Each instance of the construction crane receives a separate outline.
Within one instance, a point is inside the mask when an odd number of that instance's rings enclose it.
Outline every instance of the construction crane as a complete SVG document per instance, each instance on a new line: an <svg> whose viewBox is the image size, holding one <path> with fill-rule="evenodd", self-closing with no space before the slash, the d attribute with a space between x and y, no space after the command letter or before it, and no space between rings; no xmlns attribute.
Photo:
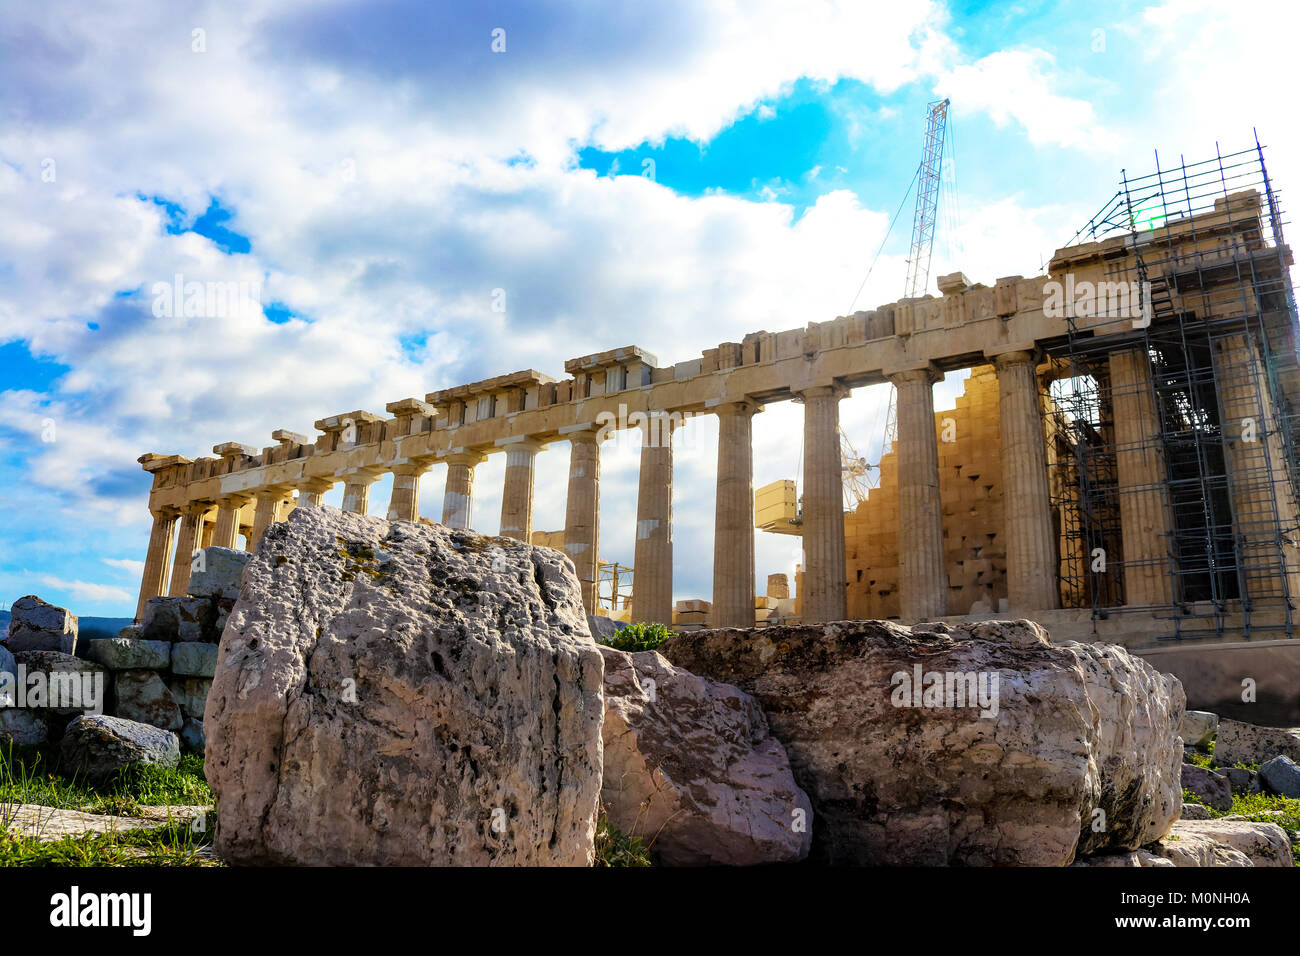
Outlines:
<svg viewBox="0 0 1300 956"><path fill-rule="evenodd" d="M936 227L947 126L947 117L950 100L946 98L928 104L928 116L922 160L917 177L917 196L904 294L904 298L914 298L926 295ZM896 390L891 385L881 455L887 454L896 439Z"/></svg>

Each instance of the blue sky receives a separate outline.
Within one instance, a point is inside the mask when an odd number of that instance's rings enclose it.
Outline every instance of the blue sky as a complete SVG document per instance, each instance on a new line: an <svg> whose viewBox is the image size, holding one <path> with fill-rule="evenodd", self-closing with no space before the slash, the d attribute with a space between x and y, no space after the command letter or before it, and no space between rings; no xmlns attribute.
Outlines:
<svg viewBox="0 0 1300 956"><path fill-rule="evenodd" d="M147 478L134 460L145 451L200 456L224 440L264 446L277 426L310 433L315 419L525 367L561 376L565 358L635 342L671 364L750 331L794 328L846 312L919 161L927 102L950 96L953 146L931 276L959 269L976 281L1034 273L1113 192L1122 168L1145 173L1153 161L1247 147L1257 125L1278 183L1300 182L1291 100L1297 68L1270 48L1296 32L1293 6L1283 3L821 3L757 2L738 20L731 4L681 0L658 5L351 3L289 3L17 4L0 29L0 425L0 602L33 592L88 616L130 614L148 535ZM704 418L678 439L676 597L709 597L716 425ZM637 449L621 442L604 453L601 557L632 562ZM157 315L158 286L186 281L242 283L250 298L234 315ZM772 405L756 430L756 484L794 475L798 456L785 437L800 426L798 407ZM867 309L901 296L912 211L910 198L856 306ZM885 389L860 390L841 407L845 430L870 461L879 458ZM562 527L567 447L559 442L539 458L536 527ZM477 525L496 532L502 465L495 457L480 469ZM759 534L757 576L793 568L792 540ZM421 483L425 514L438 514L443 470ZM939 386L940 403L961 389L952 379ZM504 314L491 309L497 288L509 297ZM505 51L490 49L496 28L505 30Z"/></svg>

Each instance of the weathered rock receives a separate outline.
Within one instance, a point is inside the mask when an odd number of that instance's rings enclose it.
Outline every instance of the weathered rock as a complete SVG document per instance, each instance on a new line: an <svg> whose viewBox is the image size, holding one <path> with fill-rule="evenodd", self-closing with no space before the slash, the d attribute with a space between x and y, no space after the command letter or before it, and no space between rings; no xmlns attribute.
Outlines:
<svg viewBox="0 0 1300 956"><path fill-rule="evenodd" d="M1179 733L1186 746L1200 748L1204 747L1216 737L1219 719L1217 715L1209 712L1203 711L1188 710L1184 714L1179 726Z"/></svg>
<svg viewBox="0 0 1300 956"><path fill-rule="evenodd" d="M1179 867L1250 867L1254 865L1248 857L1239 851L1208 837L1185 829L1190 824L1211 821L1179 821L1173 825L1171 832L1164 838L1151 846L1150 851L1156 856L1169 861Z"/></svg>
<svg viewBox="0 0 1300 956"><path fill-rule="evenodd" d="M1185 762L1181 769L1181 786L1199 796L1205 805L1217 810L1224 811L1231 809L1232 801L1232 789L1228 778L1214 771Z"/></svg>
<svg viewBox="0 0 1300 956"><path fill-rule="evenodd" d="M5 824L10 833L43 842L82 837L88 834L125 833L132 830L153 830L176 824L187 824L211 809L200 806L138 807L139 816L103 815L33 804L14 804L5 807Z"/></svg>
<svg viewBox="0 0 1300 956"><path fill-rule="evenodd" d="M1147 868L1172 867L1176 865L1173 861L1157 855L1144 848L1124 853L1111 853L1089 856L1078 859L1070 866L1075 867L1110 868Z"/></svg>
<svg viewBox="0 0 1300 956"><path fill-rule="evenodd" d="M78 633L78 618L65 609L48 603L34 595L27 595L13 602L8 630L7 645L9 650L16 654L22 651L54 651L70 654L75 652Z"/></svg>
<svg viewBox="0 0 1300 956"><path fill-rule="evenodd" d="M16 675L16 662L13 655L6 646L0 644L0 674L7 674Z"/></svg>
<svg viewBox="0 0 1300 956"><path fill-rule="evenodd" d="M995 864L1066 865L1078 854L1135 849L1163 836L1181 809L1179 720L1185 703L1181 683L1114 645L1050 644L1041 628L1029 622L985 622L955 629L941 623L910 629L887 622L861 621L817 625L715 630L678 634L663 646L671 662L707 678L735 684L760 700L773 733L786 747L796 779L815 806L813 856L821 861L869 864ZM907 688L920 672L968 675L961 690L982 682L990 706L916 706Z"/></svg>
<svg viewBox="0 0 1300 956"><path fill-rule="evenodd" d="M66 716L85 713L101 713L106 707L108 680L106 670L97 663L58 651L21 651L14 655L17 664L25 677L27 690L27 706L45 708L52 713ZM41 686L41 700L35 699L35 686ZM38 672L42 677L38 685L32 679Z"/></svg>
<svg viewBox="0 0 1300 956"><path fill-rule="evenodd" d="M1222 718L1217 734L1214 757L1216 764L1230 766L1240 763L1260 764L1278 755L1288 756L1293 760L1300 761L1300 728L1281 728L1261 726Z"/></svg>
<svg viewBox="0 0 1300 956"><path fill-rule="evenodd" d="M588 633L577 577L563 552L441 527L309 508L269 527L244 575L241 595L225 631L205 718L207 778L218 800L217 853L233 862L367 865L585 865L591 862L601 777L602 657Z"/></svg>
<svg viewBox="0 0 1300 956"><path fill-rule="evenodd" d="M1198 836L1212 840L1221 845L1232 848L1245 856L1257 867L1268 866L1292 867L1294 863L1291 852L1291 845L1286 833L1278 824L1219 819L1199 821L1180 821L1174 824L1170 835L1179 837L1180 842L1190 836Z"/></svg>
<svg viewBox="0 0 1300 956"><path fill-rule="evenodd" d="M142 669L166 669L170 662L172 644L168 642L117 637L119 638L97 639L87 642L87 659L102 664L111 670Z"/></svg>
<svg viewBox="0 0 1300 956"><path fill-rule="evenodd" d="M252 558L251 553L222 547L209 547L204 549L195 557L187 589L189 594L196 597L238 599L244 570Z"/></svg>
<svg viewBox="0 0 1300 956"><path fill-rule="evenodd" d="M1290 758L1282 754L1260 765L1258 776L1263 788L1271 793L1290 798L1300 798L1300 767Z"/></svg>
<svg viewBox="0 0 1300 956"><path fill-rule="evenodd" d="M1190 820L1203 820L1210 819L1209 811L1207 807L1201 804L1189 803L1183 803L1179 819Z"/></svg>
<svg viewBox="0 0 1300 956"><path fill-rule="evenodd" d="M214 675L218 656L218 645L206 643L186 642L172 645L171 668L174 674L209 678Z"/></svg>
<svg viewBox="0 0 1300 956"><path fill-rule="evenodd" d="M620 630L627 625L622 622L617 622L607 617L596 615L587 615L588 628L594 640L602 644L608 643L609 639Z"/></svg>
<svg viewBox="0 0 1300 956"><path fill-rule="evenodd" d="M703 679L674 666L654 651L630 654L602 646L605 665L604 772L601 799L606 816L622 832L643 837L660 863L667 865L747 865L796 861L807 855L811 841L811 803L794 780L784 748L770 733L761 708L753 698L733 686Z"/></svg>
<svg viewBox="0 0 1300 956"><path fill-rule="evenodd" d="M1233 791L1249 795L1259 793L1261 788L1258 776L1255 772L1242 768L1230 767L1218 769L1219 773L1228 778Z"/></svg>
<svg viewBox="0 0 1300 956"><path fill-rule="evenodd" d="M180 733L180 741L183 750L188 753L205 754L205 734L202 720L187 717Z"/></svg>
<svg viewBox="0 0 1300 956"><path fill-rule="evenodd" d="M182 680L172 680L167 682L168 689L181 708L183 714L187 717L200 719L204 716L206 699L210 691L212 680L191 678Z"/></svg>
<svg viewBox="0 0 1300 956"><path fill-rule="evenodd" d="M126 626L119 630L117 637L121 639L132 640L145 640L142 627L137 624L132 624Z"/></svg>
<svg viewBox="0 0 1300 956"><path fill-rule="evenodd" d="M0 744L11 742L16 745L37 745L47 742L49 734L48 721L43 711L11 706L0 706Z"/></svg>
<svg viewBox="0 0 1300 956"><path fill-rule="evenodd" d="M179 743L174 733L127 719L103 715L95 716L79 716L68 725L61 745L62 755L66 765L94 781L103 780L119 769L135 764L150 764L173 768L179 761Z"/></svg>
<svg viewBox="0 0 1300 956"><path fill-rule="evenodd" d="M217 614L215 602L209 598L184 596L172 597L155 597L147 601L140 626L143 637L150 640L173 641L214 641L219 636L214 624Z"/></svg>
<svg viewBox="0 0 1300 956"><path fill-rule="evenodd" d="M116 713L122 717L171 731L179 731L183 724L183 715L180 707L157 672L150 670L123 670L114 673L114 685L116 700Z"/></svg>

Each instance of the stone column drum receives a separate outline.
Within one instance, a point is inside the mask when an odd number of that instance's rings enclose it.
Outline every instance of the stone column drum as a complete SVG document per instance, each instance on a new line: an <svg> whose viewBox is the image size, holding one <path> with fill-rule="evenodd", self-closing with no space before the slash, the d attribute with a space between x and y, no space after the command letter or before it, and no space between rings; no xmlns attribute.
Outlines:
<svg viewBox="0 0 1300 956"><path fill-rule="evenodd" d="M486 459L482 454L474 452L458 452L446 456L447 470L442 517L442 524L448 528L469 529L472 524L474 469Z"/></svg>
<svg viewBox="0 0 1300 956"><path fill-rule="evenodd" d="M749 400L721 405L713 409L719 420L718 456L713 583L712 627L752 627L755 621L754 542L752 467L752 416L762 408Z"/></svg>
<svg viewBox="0 0 1300 956"><path fill-rule="evenodd" d="M802 391L804 407L804 466L803 513L804 593L802 597L802 614L804 622L813 623L843 620L847 613L843 488L838 420L838 403L848 392L840 387L816 387Z"/></svg>
<svg viewBox="0 0 1300 956"><path fill-rule="evenodd" d="M889 377L897 389L898 529L900 615L905 624L942 617L947 611L948 576L945 559L938 454L934 415L933 384L942 379L943 374L933 367L903 371Z"/></svg>
<svg viewBox="0 0 1300 956"><path fill-rule="evenodd" d="M654 417L642 427L635 550L634 556L635 580L631 617L634 622L672 624L673 533L672 522L673 460L672 440L676 422L667 415Z"/></svg>
<svg viewBox="0 0 1300 956"><path fill-rule="evenodd" d="M174 532L178 514L177 510L170 508L164 508L153 512L153 520L140 593L136 613L136 620L141 620L146 602L165 593Z"/></svg>
<svg viewBox="0 0 1300 956"><path fill-rule="evenodd" d="M593 614L596 606L598 576L600 450L597 431L593 428L581 430L567 434L571 444L570 464L563 547L573 562L582 591L584 608L587 614Z"/></svg>
<svg viewBox="0 0 1300 956"><path fill-rule="evenodd" d="M504 480L500 528L500 535L530 543L532 530L535 459L537 453L545 448L545 444L529 439L505 445L507 459Z"/></svg>

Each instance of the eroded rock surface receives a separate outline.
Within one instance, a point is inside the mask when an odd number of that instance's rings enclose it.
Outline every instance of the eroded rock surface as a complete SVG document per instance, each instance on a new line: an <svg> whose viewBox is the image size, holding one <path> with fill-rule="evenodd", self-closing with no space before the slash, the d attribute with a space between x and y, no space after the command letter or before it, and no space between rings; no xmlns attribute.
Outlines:
<svg viewBox="0 0 1300 956"><path fill-rule="evenodd" d="M738 688L699 677L676 667L653 650L631 654L602 646L605 665L604 776L601 799L610 821L623 832L642 837L660 862L667 865L748 865L797 861L807 855L811 840L811 804L794 780L784 748L770 733L758 702Z"/></svg>
<svg viewBox="0 0 1300 956"><path fill-rule="evenodd" d="M592 858L601 773L602 657L590 637L572 564L561 552L434 525L394 522L321 508L300 509L267 531L243 576L243 587L221 641L217 667L205 711L206 772L220 808L215 850L234 862L342 865L586 865Z"/></svg>
<svg viewBox="0 0 1300 956"><path fill-rule="evenodd" d="M1041 628L1029 622L985 622L957 630L936 623L910 629L887 622L863 621L747 630L721 629L675 635L662 649L669 661L698 675L734 684L760 700L774 735L785 745L796 779L815 807L813 857L824 862L903 865L984 864L1066 865L1082 854L1135 849L1163 837L1180 812L1182 745L1177 730L1186 703L1180 683L1115 645L1050 644ZM995 715L978 706L931 706L902 692L919 671L924 686L927 674L948 673L999 681Z"/></svg>

